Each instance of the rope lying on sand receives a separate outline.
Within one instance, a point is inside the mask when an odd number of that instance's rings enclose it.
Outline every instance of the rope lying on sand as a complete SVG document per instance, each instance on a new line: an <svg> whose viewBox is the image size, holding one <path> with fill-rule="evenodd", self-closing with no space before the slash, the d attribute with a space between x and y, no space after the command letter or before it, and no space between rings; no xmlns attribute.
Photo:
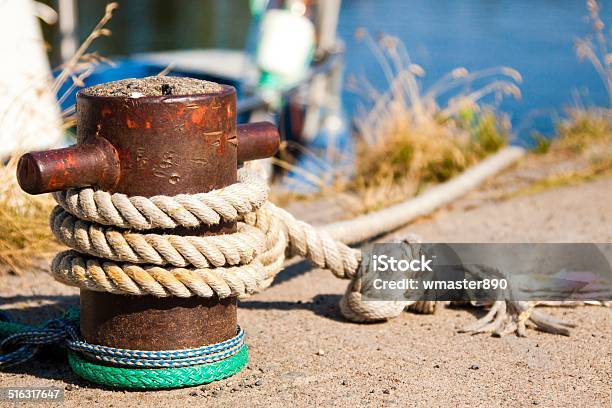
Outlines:
<svg viewBox="0 0 612 408"><path fill-rule="evenodd" d="M498 173L514 163L526 154L525 149L515 146L508 146L497 153L487 158L446 182L430 188L418 196L407 200L396 205L349 220L332 223L322 229L332 237L348 244L358 243L389 232L401 227L418 217L426 215L436 209L461 197L481 184L488 178Z"/></svg>

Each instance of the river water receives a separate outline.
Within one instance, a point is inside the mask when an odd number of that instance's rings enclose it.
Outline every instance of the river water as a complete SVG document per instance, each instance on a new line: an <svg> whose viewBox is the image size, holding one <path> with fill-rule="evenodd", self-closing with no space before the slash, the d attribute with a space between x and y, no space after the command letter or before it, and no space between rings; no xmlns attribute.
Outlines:
<svg viewBox="0 0 612 408"><path fill-rule="evenodd" d="M352 34L358 26L365 26L373 33L380 31L401 38L415 63L420 64L427 71L423 82L424 88L455 67L465 67L472 71L495 66L508 66L517 69L523 77L521 100L503 102L501 108L510 115L516 132L525 140L534 129L546 132L552 131L552 124L565 109L577 103L603 105L608 103L607 94L601 80L588 62L580 62L576 56L574 46L575 39L587 35L590 29L585 19L586 11L585 2L579 0L356 0L344 2L340 27L341 36L348 42L347 62L348 72L364 72L371 81L383 85L380 68L365 46L356 44ZM612 25L612 1L604 1L602 5L602 19ZM355 96L346 97L349 110L356 104Z"/></svg>

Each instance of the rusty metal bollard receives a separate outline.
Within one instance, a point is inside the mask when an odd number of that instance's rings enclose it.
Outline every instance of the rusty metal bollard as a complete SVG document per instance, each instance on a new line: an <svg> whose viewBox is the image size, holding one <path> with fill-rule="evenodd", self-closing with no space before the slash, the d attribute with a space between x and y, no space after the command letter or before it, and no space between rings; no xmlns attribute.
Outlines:
<svg viewBox="0 0 612 408"><path fill-rule="evenodd" d="M21 158L18 167L18 180L22 189L31 194L39 194L71 188L90 186L131 196L173 195L204 192L236 183L238 163L268 157L278 150L279 138L276 127L269 123L236 125L236 93L233 87L203 82L207 86L196 89L187 88L198 82L194 79L154 77L130 82L120 81L103 85L105 96L90 88L80 91L77 100L77 144L63 149L28 153ZM216 299L118 295L81 289L81 334L86 342L132 350L168 350L198 347L223 341L237 335L236 298ZM181 235L208 235L235 232L236 224L227 222L212 227L180 228L151 232ZM117 91L129 88L132 83L150 90L132 94Z"/></svg>

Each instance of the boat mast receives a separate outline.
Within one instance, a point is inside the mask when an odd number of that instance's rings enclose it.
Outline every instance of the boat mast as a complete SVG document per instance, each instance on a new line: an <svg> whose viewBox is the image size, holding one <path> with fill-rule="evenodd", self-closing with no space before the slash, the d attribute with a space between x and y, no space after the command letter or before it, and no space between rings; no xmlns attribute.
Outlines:
<svg viewBox="0 0 612 408"><path fill-rule="evenodd" d="M66 62L76 53L78 44L77 43L77 38L76 31L78 18L77 13L77 6L75 0L59 0L59 18L60 40L60 53L62 62Z"/></svg>

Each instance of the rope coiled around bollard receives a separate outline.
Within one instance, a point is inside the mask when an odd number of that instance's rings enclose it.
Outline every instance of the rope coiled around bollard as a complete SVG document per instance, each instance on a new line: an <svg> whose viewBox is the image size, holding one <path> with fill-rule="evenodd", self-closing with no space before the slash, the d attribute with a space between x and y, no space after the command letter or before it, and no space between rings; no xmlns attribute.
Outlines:
<svg viewBox="0 0 612 408"><path fill-rule="evenodd" d="M51 270L56 280L72 286L117 294L189 297L193 296L225 298L231 296L244 297L266 288L283 268L286 257L303 256L318 267L328 269L337 277L352 280L340 305L342 313L353 321L383 320L398 315L408 302L361 302L359 271L361 252L351 248L268 202L268 188L265 182L246 168L239 170L239 183L207 193L169 197L130 197L87 188L54 193L58 205L51 213L50 226L57 239L72 249L58 254L53 260ZM70 339L58 338L68 349L69 363L77 375L94 382L117 387L149 389L196 385L224 378L236 373L247 363L247 352L240 333L216 352L192 355L183 351L173 351L171 360L160 358L156 353L114 349L83 343L68 329ZM147 232L153 230L218 224L227 221L237 223L237 233L212 236L183 236Z"/></svg>
<svg viewBox="0 0 612 408"><path fill-rule="evenodd" d="M87 188L63 191L53 194L58 204L51 215L50 224L55 237L73 250L58 253L52 264L52 272L56 280L76 287L119 294L189 297L193 296L226 298L230 296L245 297L267 287L282 269L286 258L294 256L304 257L318 267L330 270L336 277L353 280L340 305L344 316L355 321L383 320L398 315L409 302L363 302L359 293L360 283L358 275L361 253L334 239L269 202L267 184L251 170L244 168L239 171L239 182L222 189L191 195L144 197L130 197ZM237 233L207 237L146 233L150 229L214 225L224 221L238 222Z"/></svg>

